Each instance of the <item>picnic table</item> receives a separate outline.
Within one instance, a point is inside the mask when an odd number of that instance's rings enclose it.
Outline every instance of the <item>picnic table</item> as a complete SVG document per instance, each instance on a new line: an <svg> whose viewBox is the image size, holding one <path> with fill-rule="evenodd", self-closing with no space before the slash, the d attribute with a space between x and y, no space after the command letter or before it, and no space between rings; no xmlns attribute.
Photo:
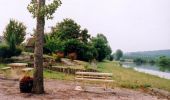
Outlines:
<svg viewBox="0 0 170 100"><path fill-rule="evenodd" d="M11 71L13 76L17 78L20 78L22 73L22 69L26 67L28 64L26 63L11 63L7 65L10 67L11 67Z"/></svg>
<svg viewBox="0 0 170 100"><path fill-rule="evenodd" d="M25 67L29 64L25 63L9 63L11 64L7 64L13 69L20 69Z"/></svg>

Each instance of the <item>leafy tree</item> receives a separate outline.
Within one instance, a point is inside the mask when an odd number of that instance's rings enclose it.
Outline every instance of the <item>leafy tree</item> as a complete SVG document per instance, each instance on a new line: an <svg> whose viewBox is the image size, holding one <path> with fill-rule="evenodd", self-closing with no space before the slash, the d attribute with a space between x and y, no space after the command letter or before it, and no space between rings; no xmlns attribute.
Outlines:
<svg viewBox="0 0 170 100"><path fill-rule="evenodd" d="M24 24L14 20L10 20L9 24L7 25L3 35L4 35L4 37L6 41L6 42L8 44L3 46L2 44L2 48L0 48L2 50L0 50L2 54L1 53L1 57L5 58L9 58L13 56L17 56L21 54L22 50L17 46L20 45L22 43L25 38L26 33L25 30L26 32L26 27L23 25ZM2 55L7 55L5 56Z"/></svg>
<svg viewBox="0 0 170 100"><path fill-rule="evenodd" d="M109 55L112 53L110 52L112 52L107 40L107 38L102 34L98 34L97 37L93 37L92 39L92 43L94 47L97 51L98 56L95 58L99 61L102 61L104 59Z"/></svg>
<svg viewBox="0 0 170 100"><path fill-rule="evenodd" d="M11 45L15 46L20 44L25 40L26 30L26 26L22 23L15 20L10 20L9 24L6 26L6 29L4 33L4 37L7 43L7 44L13 46Z"/></svg>
<svg viewBox="0 0 170 100"><path fill-rule="evenodd" d="M79 37L80 35L80 25L77 24L74 20L66 18L67 19L65 19L61 22L56 24L56 26L52 28L52 34L56 35L56 36L62 40L73 39L75 39Z"/></svg>
<svg viewBox="0 0 170 100"><path fill-rule="evenodd" d="M64 53L64 42L59 40L59 39L54 37L50 35L45 35L45 40L44 49L44 53L49 54L47 53L52 53L58 51L63 51Z"/></svg>
<svg viewBox="0 0 170 100"><path fill-rule="evenodd" d="M88 35L88 30L86 29L81 30L81 28L80 30L81 26L77 24L74 20L66 18L67 19L65 19L61 22L57 23L53 28L52 26L52 32L51 32L53 36L57 37L61 40L76 39L80 40L85 43L87 43L87 42L90 37L89 33Z"/></svg>
<svg viewBox="0 0 170 100"><path fill-rule="evenodd" d="M90 62L97 57L97 51L93 46L93 44L92 46L89 42L88 44L83 44L79 45L81 46L79 51L78 52L78 58L79 60L88 61Z"/></svg>
<svg viewBox="0 0 170 100"><path fill-rule="evenodd" d="M112 54L108 56L107 59L111 61L113 61L114 57L114 55Z"/></svg>
<svg viewBox="0 0 170 100"><path fill-rule="evenodd" d="M87 29L80 30L81 26L77 24L74 20L66 18L67 19L65 19L61 22L58 23L53 27L52 28L51 36L56 38L55 41L58 39L60 40L58 41L62 41L64 49L65 55L67 55L73 52L77 54L77 59L82 60L88 61L92 58L93 54L90 49L90 47L88 43L90 38L90 34L89 36L88 31ZM91 51L88 51L89 50Z"/></svg>
<svg viewBox="0 0 170 100"><path fill-rule="evenodd" d="M88 34L88 30L86 29L82 30L81 31L79 39L83 42L86 43L88 43L88 39L89 40L91 36Z"/></svg>
<svg viewBox="0 0 170 100"><path fill-rule="evenodd" d="M76 52L76 53L80 50L82 43L80 43L80 41L76 39L70 39L66 41L64 45L65 47L65 53L69 53Z"/></svg>
<svg viewBox="0 0 170 100"><path fill-rule="evenodd" d="M116 60L121 60L119 59L123 56L123 52L119 49L117 51L116 49L115 57L116 55Z"/></svg>
<svg viewBox="0 0 170 100"><path fill-rule="evenodd" d="M45 18L46 17L48 19L52 19L53 17L53 13L55 13L56 9L61 5L61 1L59 0L53 0L53 2L51 4L45 5L45 0L31 0L31 2L28 6L27 8L32 15L33 13L33 17L37 19L36 31L35 38L35 48L34 53L35 51L34 55L35 59L34 57L34 67L35 67L33 82L33 92L39 94L45 93L44 92L44 88L43 71L43 48L44 34Z"/></svg>

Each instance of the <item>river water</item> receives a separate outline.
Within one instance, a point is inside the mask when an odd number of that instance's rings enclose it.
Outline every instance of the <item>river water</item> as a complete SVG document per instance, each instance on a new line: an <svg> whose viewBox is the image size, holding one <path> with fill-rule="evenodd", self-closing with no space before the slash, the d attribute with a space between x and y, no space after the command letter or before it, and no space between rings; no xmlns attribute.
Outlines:
<svg viewBox="0 0 170 100"><path fill-rule="evenodd" d="M128 68L132 68L137 71L139 72L143 72L148 74L155 75L162 78L169 79L170 79L170 66L169 68L165 67L158 66L158 65L144 64L138 65L134 63L128 62L123 62L122 65L123 63L123 67Z"/></svg>

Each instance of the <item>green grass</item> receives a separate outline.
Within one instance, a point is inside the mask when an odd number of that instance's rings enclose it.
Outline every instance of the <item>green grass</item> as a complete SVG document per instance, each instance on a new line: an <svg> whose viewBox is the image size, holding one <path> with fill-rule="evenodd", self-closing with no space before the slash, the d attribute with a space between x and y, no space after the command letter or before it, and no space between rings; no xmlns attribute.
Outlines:
<svg viewBox="0 0 170 100"><path fill-rule="evenodd" d="M5 64L1 64L0 62L0 68L2 68L8 66Z"/></svg>
<svg viewBox="0 0 170 100"><path fill-rule="evenodd" d="M44 70L44 77L48 79L52 79L63 80L72 80L75 78L73 77L75 76L66 74L59 72L57 72L49 70Z"/></svg>
<svg viewBox="0 0 170 100"><path fill-rule="evenodd" d="M169 91L170 91L170 80L166 79L160 78L159 77L147 74L135 71L132 69L128 68L124 68L120 66L117 65L116 62L112 62L106 61L104 62L98 63L98 67L101 72L109 72L113 73L113 78L115 81L114 85L122 87L130 88L147 87L151 87L163 89Z"/></svg>

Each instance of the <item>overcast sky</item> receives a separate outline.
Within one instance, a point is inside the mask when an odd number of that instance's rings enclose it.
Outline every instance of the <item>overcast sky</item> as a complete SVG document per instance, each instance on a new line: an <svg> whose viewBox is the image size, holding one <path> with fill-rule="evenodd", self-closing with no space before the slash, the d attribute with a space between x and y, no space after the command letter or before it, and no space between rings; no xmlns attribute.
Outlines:
<svg viewBox="0 0 170 100"><path fill-rule="evenodd" d="M62 0L63 5L58 9L54 15L54 19L52 20L46 21L46 27L45 31L49 31L50 27L54 25L58 22L65 18L71 18L73 19L84 28L87 28L92 36L94 36L98 33L103 33L108 39L110 45L113 51L117 49L121 49L125 52L134 51L146 51L151 50L170 49L170 0ZM32 33L32 29L36 26L35 21L27 10L26 8L30 0L0 0L0 36L11 18L12 18L22 22L27 26L27 33Z"/></svg>

